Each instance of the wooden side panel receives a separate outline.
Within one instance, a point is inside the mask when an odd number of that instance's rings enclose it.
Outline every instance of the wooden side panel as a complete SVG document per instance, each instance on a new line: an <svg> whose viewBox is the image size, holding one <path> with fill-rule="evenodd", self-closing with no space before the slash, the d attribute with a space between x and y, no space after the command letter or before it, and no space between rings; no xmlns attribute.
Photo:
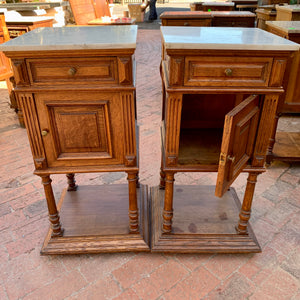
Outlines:
<svg viewBox="0 0 300 300"><path fill-rule="evenodd" d="M272 132L279 96L280 95L266 95L265 97L263 106L261 114L260 122L257 135L254 152L253 155L252 166L259 167L264 167L265 158L267 151L267 149Z"/></svg>
<svg viewBox="0 0 300 300"><path fill-rule="evenodd" d="M225 120L219 165L215 196L222 197L226 191L230 186L246 165L252 156L254 147L259 117L259 97L255 95L249 97L240 104L234 108L231 112L226 115Z"/></svg>
<svg viewBox="0 0 300 300"><path fill-rule="evenodd" d="M270 84L268 84L272 87L280 87L282 84L284 73L287 64L287 60L285 59L275 59L273 64L273 68L272 73L270 80Z"/></svg>
<svg viewBox="0 0 300 300"><path fill-rule="evenodd" d="M181 116L182 106L182 95L178 94L174 94L167 96L166 105L165 127L166 133L165 153L166 157L166 165L171 166L176 166L178 159L179 146L180 130Z"/></svg>
<svg viewBox="0 0 300 300"><path fill-rule="evenodd" d="M172 87L172 85L177 86L182 86L183 84L184 65L184 58L182 57L173 57L169 59L169 83ZM170 71L171 69L172 71L171 73Z"/></svg>
<svg viewBox="0 0 300 300"><path fill-rule="evenodd" d="M24 86L24 85L28 86L29 84L29 78L26 67L25 59L12 59L12 64L15 81L16 85Z"/></svg>
<svg viewBox="0 0 300 300"><path fill-rule="evenodd" d="M131 57L118 57L118 64L119 82L121 84L132 84L133 82L132 65L132 61Z"/></svg>
<svg viewBox="0 0 300 300"><path fill-rule="evenodd" d="M136 151L136 132L135 128L136 124L135 119L135 109L134 98L132 93L125 93L121 95L122 100L123 112L124 135L124 145L125 161L125 165L128 166L136 166L137 164Z"/></svg>
<svg viewBox="0 0 300 300"><path fill-rule="evenodd" d="M36 169L41 169L46 167L47 165L41 133L38 118L34 99L33 94L29 93L20 93L16 95L18 99L18 104L23 112L24 118L25 123L29 140L34 161Z"/></svg>

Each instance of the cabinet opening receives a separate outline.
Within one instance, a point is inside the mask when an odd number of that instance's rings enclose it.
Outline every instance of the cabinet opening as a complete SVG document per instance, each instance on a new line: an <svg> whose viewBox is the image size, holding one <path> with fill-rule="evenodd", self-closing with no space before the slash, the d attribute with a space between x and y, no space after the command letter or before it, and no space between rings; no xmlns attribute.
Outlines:
<svg viewBox="0 0 300 300"><path fill-rule="evenodd" d="M218 165L222 140L223 130L225 115L235 107L242 100L238 101L238 96L233 94L223 95L219 94L213 95L186 94L183 95L180 133L179 152L178 163L181 165Z"/></svg>

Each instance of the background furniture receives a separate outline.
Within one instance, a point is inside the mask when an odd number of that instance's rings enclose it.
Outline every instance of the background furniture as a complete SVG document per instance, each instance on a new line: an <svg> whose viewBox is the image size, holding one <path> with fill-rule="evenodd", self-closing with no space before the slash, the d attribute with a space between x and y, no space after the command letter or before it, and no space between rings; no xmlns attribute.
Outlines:
<svg viewBox="0 0 300 300"><path fill-rule="evenodd" d="M6 17L6 22L10 37L10 38L14 38L19 36L25 33L40 27L52 27L53 25L53 18L49 17L38 17L34 16L30 17L31 16L23 17L8 17L10 16Z"/></svg>
<svg viewBox="0 0 300 300"><path fill-rule="evenodd" d="M162 64L163 98L162 126L161 131L162 138L161 187L164 192L158 188L151 188L152 210L152 251L183 252L259 252L260 248L248 223L250 217L251 207L257 176L264 171L264 163L279 96L283 91L282 82L286 64L289 57L299 50L299 46L286 40L256 28L182 27L162 27ZM174 186L174 175L178 172L218 172L216 186ZM235 191L230 187L241 171L249 173L243 201L241 206Z"/></svg>
<svg viewBox="0 0 300 300"><path fill-rule="evenodd" d="M234 3L230 2L203 2L202 5L203 11L229 11L234 10Z"/></svg>
<svg viewBox="0 0 300 300"><path fill-rule="evenodd" d="M162 26L211 26L211 24L212 16L210 12L198 11L166 11L166 12L161 13L160 18L162 22Z"/></svg>
<svg viewBox="0 0 300 300"><path fill-rule="evenodd" d="M261 29L266 30L266 21L275 21L277 13L275 10L269 9L259 8L255 10L255 11L257 18L257 27Z"/></svg>
<svg viewBox="0 0 300 300"><path fill-rule="evenodd" d="M299 54L292 60L291 60L285 73L286 89L286 93L280 98L272 136L267 157L268 163L276 159L284 161L300 161L300 132L285 132L287 131L277 132L277 127L279 118L282 114L289 113L300 113L300 69L299 65L300 63ZM300 44L300 21L271 21L266 22L267 30L272 33Z"/></svg>
<svg viewBox="0 0 300 300"><path fill-rule="evenodd" d="M211 12L212 16L212 26L219 27L255 27L255 24L256 16L254 13L246 11L213 11Z"/></svg>
<svg viewBox="0 0 300 300"><path fill-rule="evenodd" d="M41 254L88 253L126 251L149 251L148 236L148 214L147 189L144 185L137 189L138 171L138 154L137 150L138 132L136 121L134 55L136 46L137 26L93 26L54 28L44 28L38 32L33 31L7 43L0 48L12 61L16 83L16 95L23 112L35 166L35 174L41 177L49 212L50 229L42 248ZM128 176L128 185L98 186L81 185L77 187L75 183L75 173L91 173L93 172L126 172ZM56 206L50 174L66 174L69 186L62 193L60 201Z"/></svg>
<svg viewBox="0 0 300 300"><path fill-rule="evenodd" d="M163 12L160 16L163 26L207 26L230 27L255 27L255 21L256 15L250 12L236 11L213 11L209 12L199 11L178 11L176 12Z"/></svg>
<svg viewBox="0 0 300 300"><path fill-rule="evenodd" d="M70 5L73 13L76 25L88 25L88 23L92 20L106 16L111 17L111 16L108 4L105 0L69 0Z"/></svg>
<svg viewBox="0 0 300 300"><path fill-rule="evenodd" d="M276 5L277 16L276 17L276 21L300 21L300 5L287 5L279 6L281 5Z"/></svg>

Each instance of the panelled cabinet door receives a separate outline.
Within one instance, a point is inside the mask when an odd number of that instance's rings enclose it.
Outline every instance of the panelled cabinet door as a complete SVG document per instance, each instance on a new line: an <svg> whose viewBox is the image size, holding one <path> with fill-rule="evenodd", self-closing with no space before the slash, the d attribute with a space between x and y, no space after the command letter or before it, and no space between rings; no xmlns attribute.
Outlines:
<svg viewBox="0 0 300 300"><path fill-rule="evenodd" d="M117 94L113 93L68 92L46 93L41 92L35 95L35 96L41 132L45 149L48 167L80 166L114 164L124 164L122 148L123 132L122 120L119 97Z"/></svg>
<svg viewBox="0 0 300 300"><path fill-rule="evenodd" d="M247 164L253 153L259 118L259 96L255 95L250 96L237 106L225 116L225 121L221 149L215 195L219 197L222 197L236 178Z"/></svg>

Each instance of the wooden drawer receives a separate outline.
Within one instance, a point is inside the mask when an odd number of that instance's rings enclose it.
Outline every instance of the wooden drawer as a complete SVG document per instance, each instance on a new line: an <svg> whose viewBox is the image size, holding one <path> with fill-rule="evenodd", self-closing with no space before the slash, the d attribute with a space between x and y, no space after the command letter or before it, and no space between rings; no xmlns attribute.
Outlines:
<svg viewBox="0 0 300 300"><path fill-rule="evenodd" d="M89 58L85 59L77 58L35 59L27 59L27 66L29 74L30 83L34 85L61 84L70 84L68 83L84 84L91 82L106 84L118 84L117 61L115 57L106 58L100 57L102 58Z"/></svg>
<svg viewBox="0 0 300 300"><path fill-rule="evenodd" d="M186 18L182 19L163 19L162 21L162 25L165 26L211 26L211 18L191 19Z"/></svg>
<svg viewBox="0 0 300 300"><path fill-rule="evenodd" d="M225 17L227 18L218 17L214 17L212 22L212 26L217 27L255 27L255 17L251 18L231 18Z"/></svg>
<svg viewBox="0 0 300 300"><path fill-rule="evenodd" d="M218 57L205 56L201 57L185 57L184 85L187 86L260 86L268 86L272 65L273 59L266 57Z"/></svg>

